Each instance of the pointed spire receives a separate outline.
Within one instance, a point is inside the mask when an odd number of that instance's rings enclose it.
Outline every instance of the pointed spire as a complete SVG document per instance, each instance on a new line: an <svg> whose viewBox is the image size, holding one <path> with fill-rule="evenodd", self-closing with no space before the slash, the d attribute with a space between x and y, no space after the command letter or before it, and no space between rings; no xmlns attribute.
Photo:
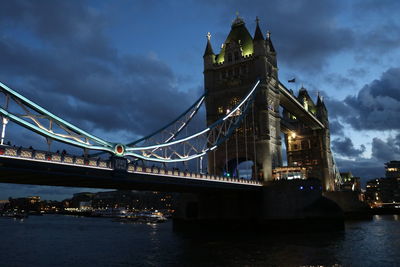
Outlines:
<svg viewBox="0 0 400 267"><path fill-rule="evenodd" d="M318 90L317 102L316 106L319 108L321 108L326 110L326 107L324 102L323 97Z"/></svg>
<svg viewBox="0 0 400 267"><path fill-rule="evenodd" d="M212 48L210 38L211 40L211 35L209 31L206 36L207 38L207 43L205 51L203 57L209 55L214 55L213 49Z"/></svg>
<svg viewBox="0 0 400 267"><path fill-rule="evenodd" d="M267 31L267 39L266 37L267 46L268 46L270 51L272 52L276 52L272 43L271 38L271 32L269 31Z"/></svg>
<svg viewBox="0 0 400 267"><path fill-rule="evenodd" d="M254 36L253 40L254 39L256 41L260 40L264 40L263 35L260 29L259 24L259 19L257 15L256 20L256 28Z"/></svg>
<svg viewBox="0 0 400 267"><path fill-rule="evenodd" d="M317 102L317 106L323 106L321 105L325 106L323 98L323 96L321 96L319 91L318 90Z"/></svg>

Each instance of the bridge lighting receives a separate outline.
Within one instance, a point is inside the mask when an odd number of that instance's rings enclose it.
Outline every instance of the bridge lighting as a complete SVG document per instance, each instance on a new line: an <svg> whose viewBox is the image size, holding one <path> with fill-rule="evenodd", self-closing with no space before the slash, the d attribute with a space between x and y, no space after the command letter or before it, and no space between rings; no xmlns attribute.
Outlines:
<svg viewBox="0 0 400 267"><path fill-rule="evenodd" d="M124 154L125 150L123 145L122 144L118 144L116 145L114 150L116 155L121 156Z"/></svg>

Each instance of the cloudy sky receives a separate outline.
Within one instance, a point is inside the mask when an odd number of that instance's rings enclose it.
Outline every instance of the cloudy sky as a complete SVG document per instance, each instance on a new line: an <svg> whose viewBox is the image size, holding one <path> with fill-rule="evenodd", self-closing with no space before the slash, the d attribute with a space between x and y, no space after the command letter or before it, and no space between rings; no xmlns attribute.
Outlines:
<svg viewBox="0 0 400 267"><path fill-rule="evenodd" d="M258 1L154 1L59 1L9 0L0 3L0 81L6 84L51 111L90 132L111 141L131 141L157 128L180 113L202 94L203 86L203 54L206 43L206 33L211 31L214 50L216 53L229 32L231 23L237 11L243 17L250 32L254 33L256 15L260 18L262 32L271 31L274 45L277 50L280 80L296 92L303 84L315 98L318 91L323 95L328 108L331 126L332 149L341 171L350 171L366 180L384 175L384 162L400 159L400 120L398 116L400 109L400 18L398 14L400 2L396 0L356 1L325 0L299 1L282 0ZM48 199L61 199L81 189L74 189L0 184L0 200L11 196L40 195ZM10 123L7 138L17 144L40 143L45 146L44 140ZM287 85L287 80L294 77L297 83Z"/></svg>

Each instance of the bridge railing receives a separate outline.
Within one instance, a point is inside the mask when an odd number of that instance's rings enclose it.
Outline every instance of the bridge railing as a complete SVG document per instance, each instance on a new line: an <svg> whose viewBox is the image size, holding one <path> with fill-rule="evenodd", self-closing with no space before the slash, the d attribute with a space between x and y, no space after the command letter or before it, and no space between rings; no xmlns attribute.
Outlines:
<svg viewBox="0 0 400 267"><path fill-rule="evenodd" d="M73 165L87 167L106 169L111 169L111 162L100 159L86 159L82 157L70 155L66 153L52 152L45 151L26 148L10 146L0 146L0 154L7 157L11 157L27 159L34 161L48 162L55 163L59 163L67 165Z"/></svg>
<svg viewBox="0 0 400 267"><path fill-rule="evenodd" d="M80 167L97 168L113 170L111 161L100 159L95 159L91 158L87 159L84 157L70 155L66 153L52 152L19 147L0 145L0 156L6 157L26 159L27 160L69 165ZM232 183L255 185L261 185L261 182L255 180L251 180L240 178L222 176L197 173L186 170L184 171L175 168L171 169L166 169L154 166L150 167L142 166L129 163L127 168L127 172L132 173L153 174L172 177L188 178L193 179L217 181Z"/></svg>
<svg viewBox="0 0 400 267"><path fill-rule="evenodd" d="M169 176L186 178L197 179L210 180L228 182L235 183L248 184L257 185L261 185L260 181L244 179L245 178L239 178L222 176L206 174L197 173L188 171L183 171L176 169L167 169L156 167L148 167L132 164L128 164L127 171L131 173L147 173L152 174Z"/></svg>

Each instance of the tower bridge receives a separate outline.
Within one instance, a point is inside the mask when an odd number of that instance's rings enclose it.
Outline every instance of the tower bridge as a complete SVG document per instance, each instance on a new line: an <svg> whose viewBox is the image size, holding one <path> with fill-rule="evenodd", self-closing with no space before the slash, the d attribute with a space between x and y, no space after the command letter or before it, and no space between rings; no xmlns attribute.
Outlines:
<svg viewBox="0 0 400 267"><path fill-rule="evenodd" d="M242 18L238 17L232 23L230 32L218 53L214 53L209 33L204 54L204 94L175 120L149 135L129 143L113 142L95 136L52 113L2 83L0 85L2 127L0 150L0 182L26 184L55 185L83 187L170 191L197 193L196 197L184 195L178 217L192 219L190 214L196 214L205 219L238 218L256 219L298 217L304 218L304 208L321 199L321 191L333 191L335 187L335 167L331 151L328 112L322 99L319 95L315 104L305 88L301 88L297 97L280 82L278 77L277 56L269 31L264 38L258 19L253 37L249 32ZM30 148L16 148L5 143L7 125L10 121L46 138L50 151L34 150ZM50 152L52 140L84 149L84 157ZM188 133L191 122L202 105L205 105L207 126L201 130ZM292 181L276 181L280 170L288 171L295 170L311 179ZM170 165L194 160L200 161L200 169L196 172L178 169ZM243 179L238 172L239 164L246 161L253 161L251 179ZM288 165L286 169L282 161L282 143L286 146ZM283 190L294 198L290 201L277 193ZM243 215L245 205L255 207ZM261 205L262 214L259 218L256 208ZM231 211L224 215L218 215L221 209ZM202 168L203 159L207 160L207 168ZM237 208L232 208L232 200L237 204ZM154 165L150 167L143 162L149 162ZM111 158L104 158L103 154L108 154Z"/></svg>

